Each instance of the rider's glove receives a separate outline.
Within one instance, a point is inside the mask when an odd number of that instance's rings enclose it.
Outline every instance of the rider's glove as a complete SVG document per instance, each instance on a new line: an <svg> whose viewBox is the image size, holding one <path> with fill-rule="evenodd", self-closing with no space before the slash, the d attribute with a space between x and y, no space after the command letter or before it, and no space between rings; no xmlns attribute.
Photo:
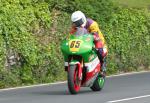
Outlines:
<svg viewBox="0 0 150 103"><path fill-rule="evenodd" d="M103 48L99 48L98 50L101 56L103 56Z"/></svg>
<svg viewBox="0 0 150 103"><path fill-rule="evenodd" d="M101 55L103 59L107 54L104 49L105 48L98 48L98 53L99 51L100 57Z"/></svg>

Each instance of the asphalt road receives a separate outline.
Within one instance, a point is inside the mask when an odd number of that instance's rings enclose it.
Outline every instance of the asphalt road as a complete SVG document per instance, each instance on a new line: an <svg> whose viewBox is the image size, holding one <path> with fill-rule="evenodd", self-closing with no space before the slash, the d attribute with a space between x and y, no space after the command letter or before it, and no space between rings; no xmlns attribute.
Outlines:
<svg viewBox="0 0 150 103"><path fill-rule="evenodd" d="M91 88L81 88L81 91L76 95L70 95L68 92L67 85L66 83L60 84L51 85L35 87L25 88L21 89L7 90L6 91L0 90L0 103L150 103L150 72L145 72L147 73L142 73L127 75L121 76L109 77L106 79L106 83L103 90L100 92L94 92L89 89Z"/></svg>

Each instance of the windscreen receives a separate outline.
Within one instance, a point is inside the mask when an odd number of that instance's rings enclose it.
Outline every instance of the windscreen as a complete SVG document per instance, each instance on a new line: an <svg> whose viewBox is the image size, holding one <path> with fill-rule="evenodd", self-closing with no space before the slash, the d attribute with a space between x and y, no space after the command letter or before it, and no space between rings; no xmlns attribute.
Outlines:
<svg viewBox="0 0 150 103"><path fill-rule="evenodd" d="M81 36L89 33L88 32L85 28L77 28L75 35L77 36Z"/></svg>

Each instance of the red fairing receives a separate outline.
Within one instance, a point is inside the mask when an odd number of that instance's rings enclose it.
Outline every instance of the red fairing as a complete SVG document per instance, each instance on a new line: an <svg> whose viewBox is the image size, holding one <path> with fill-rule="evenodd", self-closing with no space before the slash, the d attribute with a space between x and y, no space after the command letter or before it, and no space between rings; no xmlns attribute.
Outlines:
<svg viewBox="0 0 150 103"><path fill-rule="evenodd" d="M86 82L92 78L96 73L100 72L100 63L99 63L96 68L92 71L87 73L86 76L87 74L86 78Z"/></svg>

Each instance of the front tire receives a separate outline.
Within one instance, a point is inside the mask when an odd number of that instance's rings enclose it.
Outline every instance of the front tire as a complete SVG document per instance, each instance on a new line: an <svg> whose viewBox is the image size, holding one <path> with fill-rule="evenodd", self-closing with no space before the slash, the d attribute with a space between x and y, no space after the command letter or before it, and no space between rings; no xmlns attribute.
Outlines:
<svg viewBox="0 0 150 103"><path fill-rule="evenodd" d="M70 67L68 71L68 88L71 94L77 94L79 92L81 84L81 81L78 77L78 68L77 67L79 66L75 65L70 65Z"/></svg>
<svg viewBox="0 0 150 103"><path fill-rule="evenodd" d="M101 91L103 89L105 82L105 76L100 74L101 73L99 73L95 81L94 80L94 85L93 83L92 87L89 87L94 91Z"/></svg>

